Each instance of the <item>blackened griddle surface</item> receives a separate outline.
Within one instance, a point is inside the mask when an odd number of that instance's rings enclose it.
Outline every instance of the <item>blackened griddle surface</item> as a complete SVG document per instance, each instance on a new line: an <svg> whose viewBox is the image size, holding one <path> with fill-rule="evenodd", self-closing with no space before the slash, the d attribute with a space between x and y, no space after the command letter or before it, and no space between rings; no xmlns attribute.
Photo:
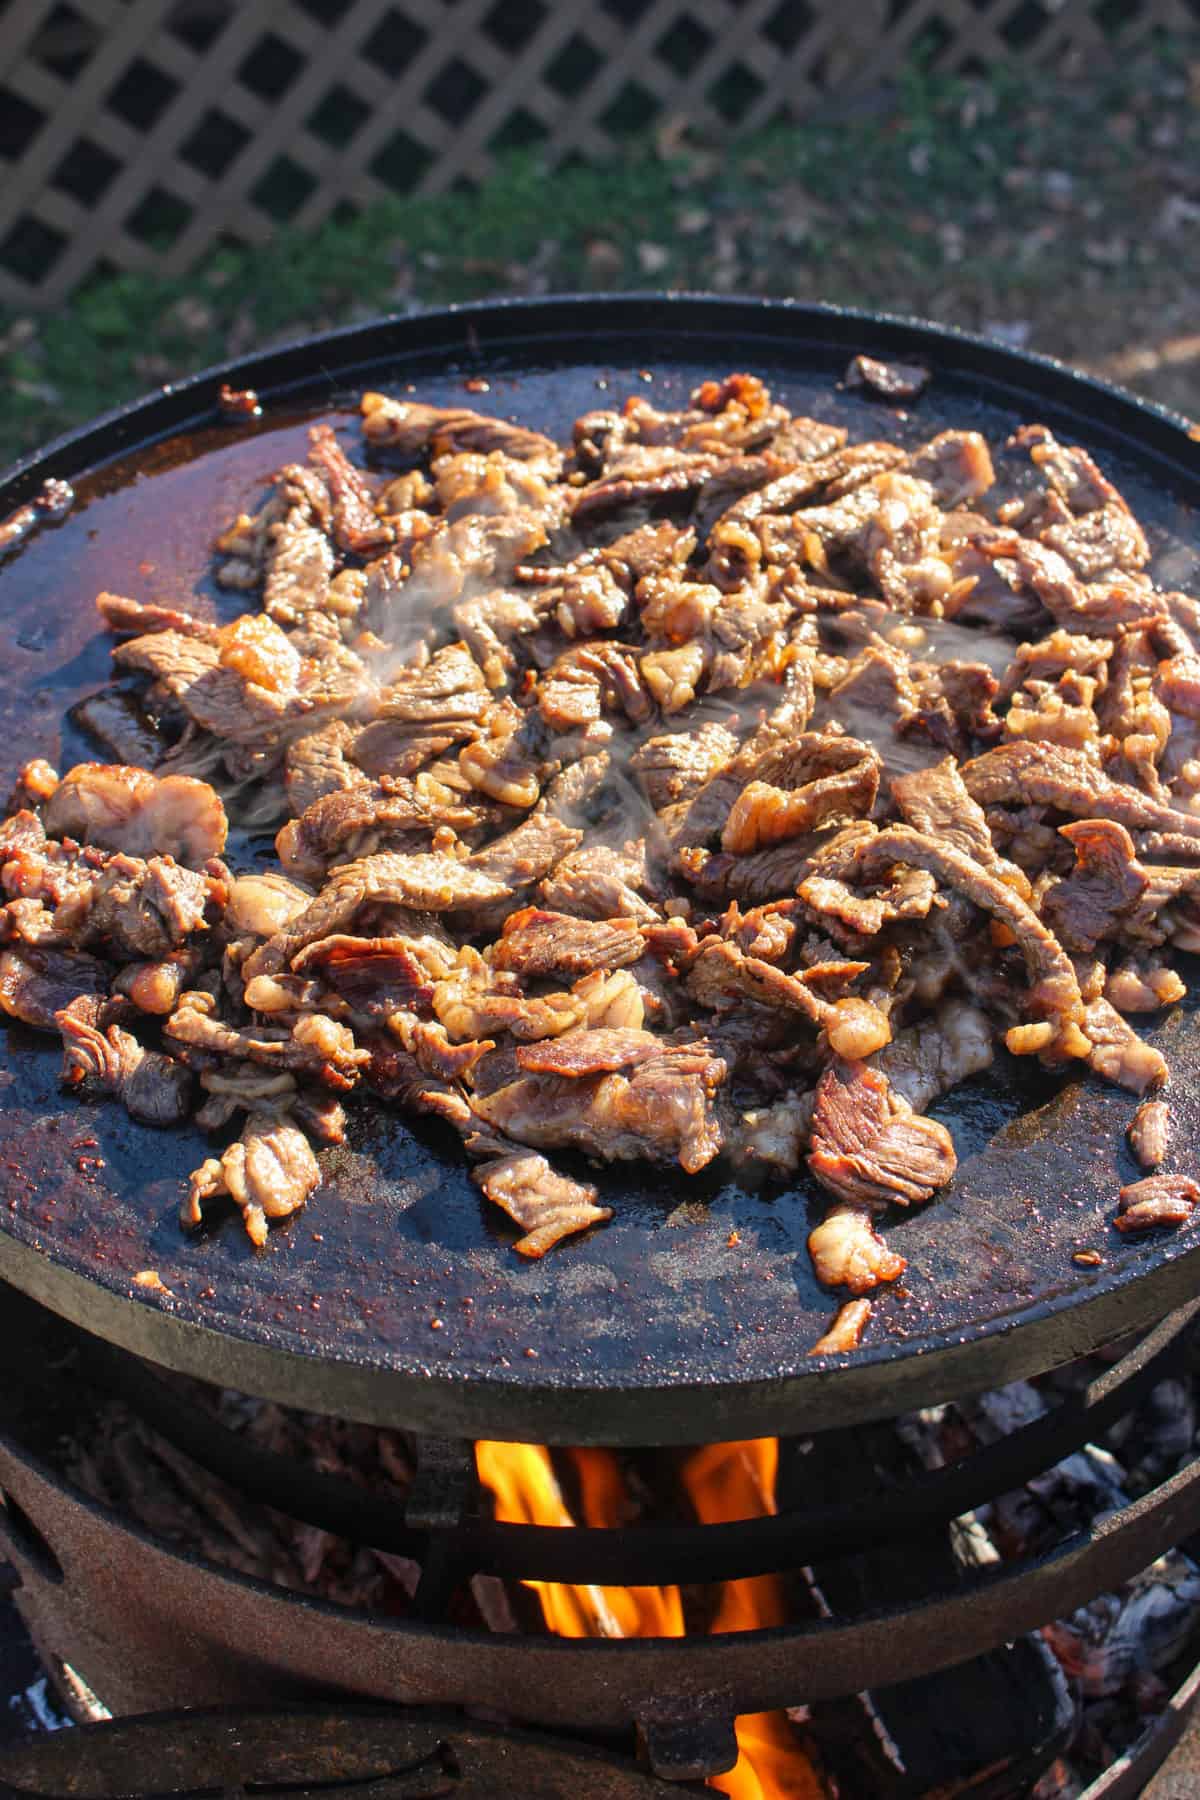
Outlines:
<svg viewBox="0 0 1200 1800"><path fill-rule="evenodd" d="M57 1087L58 1047L16 1025L0 1036L0 1275L98 1333L174 1367L296 1404L446 1434L573 1442L685 1442L840 1425L1043 1368L1157 1316L1192 1292L1200 1272L1200 1242L1192 1230L1138 1245L1110 1227L1118 1186L1137 1175L1123 1138L1135 1101L1090 1077L1054 1084L1028 1061L1002 1060L933 1109L952 1131L960 1157L956 1181L923 1211L888 1223L889 1242L910 1260L905 1281L879 1296L865 1347L837 1360L806 1355L837 1307L813 1278L804 1241L826 1202L807 1180L750 1191L724 1176L624 1165L596 1177L616 1213L610 1225L530 1263L513 1253L515 1231L470 1182L458 1139L368 1098L354 1104L348 1145L323 1155L323 1190L256 1253L233 1215L199 1237L184 1237L176 1219L188 1173L213 1146L200 1132L139 1129L117 1106L68 1100ZM106 682L111 639L96 627L93 597L103 587L234 615L242 606L208 581L213 529L253 501L279 464L304 451L307 421L331 416L357 444L353 401L364 384L414 390L433 402L476 405L563 436L579 412L639 390L662 406L682 403L697 379L742 367L760 374L792 408L848 423L853 435L918 439L950 424L980 428L994 444L1022 422L1041 418L1092 448L1124 490L1155 543L1159 578L1186 587L1196 572L1197 449L1177 422L1050 365L927 328L819 309L745 303L620 299L479 308L362 328L236 366L233 381L258 385L268 405L260 425L213 425L213 377L127 410L23 467L0 496L3 513L48 474L91 468L69 520L38 535L0 565L0 779L37 753L61 767L95 752L64 718L70 703ZM1189 1168L1199 1136L1200 1021L1189 1004L1147 1030L1172 1065L1173 1167ZM936 378L909 418L836 389L848 352L858 349L922 354ZM240 840L233 860L252 865L256 846ZM491 391L466 393L464 380L483 374ZM1096 1268L1072 1262L1081 1249L1101 1253ZM134 1284L149 1269L163 1288Z"/></svg>

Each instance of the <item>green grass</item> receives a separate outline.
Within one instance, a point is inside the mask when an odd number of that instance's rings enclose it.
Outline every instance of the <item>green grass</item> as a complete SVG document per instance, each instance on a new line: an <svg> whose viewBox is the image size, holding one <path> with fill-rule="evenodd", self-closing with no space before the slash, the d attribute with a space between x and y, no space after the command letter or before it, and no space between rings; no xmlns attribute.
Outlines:
<svg viewBox="0 0 1200 1800"><path fill-rule="evenodd" d="M689 141L632 140L608 163L547 173L535 152L512 152L478 192L393 200L305 235L283 232L269 249L220 248L184 279L126 276L94 281L53 315L0 319L0 455L5 459L156 384L281 338L386 312L498 294L630 287L697 288L817 298L913 311L976 328L1004 327L1037 346L1093 365L1129 346L1195 330L1193 298L1200 273L1200 206L1193 175L1200 146L1200 37L1100 67L1076 84L1001 71L982 84L937 80L910 68L885 108L781 126L717 152ZM1194 361L1144 371L1141 385L1178 405L1200 409L1200 381Z"/></svg>

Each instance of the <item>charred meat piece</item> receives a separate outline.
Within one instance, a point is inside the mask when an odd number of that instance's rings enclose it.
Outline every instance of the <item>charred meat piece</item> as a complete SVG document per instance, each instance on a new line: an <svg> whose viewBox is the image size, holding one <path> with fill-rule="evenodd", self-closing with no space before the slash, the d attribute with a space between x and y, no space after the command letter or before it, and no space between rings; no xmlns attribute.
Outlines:
<svg viewBox="0 0 1200 1800"><path fill-rule="evenodd" d="M558 446L543 434L465 409L434 407L418 401L401 401L372 391L362 396L363 432L370 448L413 459L428 452L437 457L471 451L486 454L497 449L515 460L543 466L551 475L557 472L562 460Z"/></svg>
<svg viewBox="0 0 1200 1800"><path fill-rule="evenodd" d="M938 764L897 777L891 783L893 796L904 819L923 834L944 840L986 868L996 861L996 852L982 807L969 794L954 759L947 757Z"/></svg>
<svg viewBox="0 0 1200 1800"><path fill-rule="evenodd" d="M1130 1146L1141 1168L1151 1170L1156 1168L1166 1159L1170 1130L1170 1110L1167 1102L1160 1100L1146 1100L1139 1105L1128 1130Z"/></svg>
<svg viewBox="0 0 1200 1800"><path fill-rule="evenodd" d="M75 1000L56 1016L64 1047L62 1079L65 1086L74 1087L86 1081L123 1102L131 1117L140 1123L162 1128L178 1125L186 1119L191 1107L193 1083L192 1072L168 1055L146 1049L116 1022L104 1026L104 1006L93 999Z"/></svg>
<svg viewBox="0 0 1200 1800"><path fill-rule="evenodd" d="M227 1196L240 1209L247 1234L257 1248L267 1243L268 1221L287 1218L304 1205L321 1182L321 1173L305 1135L294 1125L263 1114L251 1114L239 1140L218 1159L208 1158L192 1176L189 1193L181 1213L181 1223L189 1229L202 1225L204 1203Z"/></svg>
<svg viewBox="0 0 1200 1800"><path fill-rule="evenodd" d="M317 425L310 428L310 460L325 481L331 494L333 510L332 526L335 542L343 552L361 556L375 555L390 543L394 535L392 526L377 516L373 496L362 474L350 461L330 426Z"/></svg>
<svg viewBox="0 0 1200 1800"><path fill-rule="evenodd" d="M249 958L243 969L247 976L278 973L298 951L317 939L345 929L364 906L398 906L436 912L507 897L506 888L446 854L436 852L415 854L385 853L367 857L334 871L316 898Z"/></svg>
<svg viewBox="0 0 1200 1800"><path fill-rule="evenodd" d="M542 1155L530 1150L516 1149L475 1169L472 1176L489 1199L506 1213L525 1233L513 1247L528 1258L539 1258L564 1238L611 1219L613 1209L596 1205L596 1187L557 1174Z"/></svg>
<svg viewBox="0 0 1200 1800"><path fill-rule="evenodd" d="M1200 1198L1200 1185L1184 1175L1160 1174L1148 1176L1121 1189L1118 1213L1113 1222L1122 1233L1131 1233L1162 1226L1177 1227L1190 1219Z"/></svg>
<svg viewBox="0 0 1200 1800"><path fill-rule="evenodd" d="M758 757L754 775L733 803L720 835L723 850L743 856L832 823L868 815L879 786L880 764L876 752L856 738L811 733Z"/></svg>
<svg viewBox="0 0 1200 1800"><path fill-rule="evenodd" d="M111 688L83 698L70 709L69 716L76 725L88 732L107 754L121 764L152 768L164 753L166 747L135 695L123 689Z"/></svg>
<svg viewBox="0 0 1200 1800"><path fill-rule="evenodd" d="M545 909L593 919L628 917L642 923L653 923L661 916L640 891L648 882L644 841L625 845L622 851L601 843L570 850L541 884L539 896Z"/></svg>
<svg viewBox="0 0 1200 1800"><path fill-rule="evenodd" d="M103 590L96 598L96 607L108 628L120 636L138 636L158 630L172 630L181 634L215 641L216 626L185 611L157 604L145 603Z"/></svg>
<svg viewBox="0 0 1200 1800"><path fill-rule="evenodd" d="M1106 818L1132 830L1154 830L1200 839L1200 818L1154 800L1128 785L1111 780L1086 753L1052 743L1032 742L1000 746L966 764L961 771L967 790L985 808L996 805L1045 805L1078 819Z"/></svg>
<svg viewBox="0 0 1200 1800"><path fill-rule="evenodd" d="M477 1116L520 1142L539 1148L573 1148L610 1162L644 1158L665 1162L677 1161L691 1174L709 1164L722 1147L723 1133L715 1103L717 1091L727 1076L727 1064L703 1042L663 1046L659 1054L639 1063L628 1072L575 1077L528 1074L472 1101Z"/></svg>
<svg viewBox="0 0 1200 1800"><path fill-rule="evenodd" d="M622 968L640 959L646 946L635 920L621 917L597 921L530 907L510 914L500 938L492 948L490 961L497 970L514 972L524 977L557 977L572 980L595 971Z"/></svg>
<svg viewBox="0 0 1200 1800"><path fill-rule="evenodd" d="M956 1167L956 1156L946 1128L921 1114L891 1088L884 1074L863 1062L834 1057L817 1086L808 1164L816 1178L839 1200L851 1206L923 1203L952 1177Z"/></svg>
<svg viewBox="0 0 1200 1800"><path fill-rule="evenodd" d="M929 383L931 371L923 365L900 362L887 362L862 354L854 357L848 366L843 379L848 388L864 388L881 399L894 402L902 402L917 398Z"/></svg>
<svg viewBox="0 0 1200 1800"><path fill-rule="evenodd" d="M22 946L20 953L13 949L0 950L0 1008L9 1016L40 1030L52 1032L58 1029L57 1016L81 995L96 996L107 992L110 971L96 958L76 953Z"/></svg>

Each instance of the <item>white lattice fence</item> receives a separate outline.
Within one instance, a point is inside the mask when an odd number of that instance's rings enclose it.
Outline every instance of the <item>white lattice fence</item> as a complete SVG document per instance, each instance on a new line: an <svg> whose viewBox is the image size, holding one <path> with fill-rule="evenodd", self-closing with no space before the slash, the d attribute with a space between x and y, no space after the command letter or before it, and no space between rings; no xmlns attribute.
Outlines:
<svg viewBox="0 0 1200 1800"><path fill-rule="evenodd" d="M281 224L311 227L341 203L361 205L390 192L433 191L484 175L499 148L538 143L551 163L569 153L603 156L618 136L678 114L717 134L801 114L821 97L885 83L914 47L947 70L978 69L1004 57L1056 62L1074 51L1093 58L1159 27L1180 30L1200 24L1200 0L603 0L72 0L0 0L0 299L26 306L54 304L97 267L183 272L218 238L262 241Z"/></svg>

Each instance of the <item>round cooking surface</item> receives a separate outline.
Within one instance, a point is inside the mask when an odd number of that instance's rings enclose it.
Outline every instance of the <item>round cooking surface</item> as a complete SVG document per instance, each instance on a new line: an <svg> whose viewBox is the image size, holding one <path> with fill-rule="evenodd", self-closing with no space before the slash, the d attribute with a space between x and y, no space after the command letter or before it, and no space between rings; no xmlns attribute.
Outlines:
<svg viewBox="0 0 1200 1800"><path fill-rule="evenodd" d="M214 1147L197 1128L161 1133L134 1125L117 1105L81 1102L60 1090L58 1044L13 1024L0 1037L0 1275L97 1333L169 1366L290 1403L445 1435L569 1442L689 1442L841 1425L1041 1369L1159 1316L1193 1290L1200 1270L1195 1229L1139 1245L1110 1226L1119 1187L1137 1175L1123 1138L1136 1101L1090 1076L1059 1082L1007 1056L930 1109L953 1133L959 1172L928 1208L887 1221L887 1241L909 1259L903 1282L878 1294L866 1344L836 1359L808 1356L839 1303L814 1280L805 1239L829 1202L807 1177L750 1190L720 1171L699 1177L629 1164L589 1174L615 1212L610 1224L530 1262L513 1253L514 1228L474 1187L457 1138L369 1096L351 1101L348 1143L322 1154L324 1186L256 1252L233 1214L199 1236L184 1236L177 1215L189 1172ZM1034 419L1092 450L1151 535L1160 582L1195 584L1200 453L1181 422L1050 364L926 326L787 304L623 298L478 306L364 327L246 361L161 394L62 442L15 473L0 492L4 515L53 473L74 479L78 502L62 525L43 528L0 564L0 778L36 754L63 768L96 755L65 711L107 681L111 643L92 606L102 587L232 618L244 604L210 583L212 537L239 509L251 510L276 468L305 452L312 417L349 424L366 385L498 413L562 438L579 413L637 390L669 408L705 377L747 368L793 409L849 425L852 437L889 436L913 444L950 425L978 428L994 443ZM1173 1161L1184 1169L1197 1134L1200 1023L1187 1004L1145 1032L1172 1064ZM915 355L935 378L907 418L836 386L849 353ZM265 415L254 423L214 423L220 381L259 389ZM251 867L263 845L238 840L232 858ZM482 375L491 387L482 397L463 384Z"/></svg>

